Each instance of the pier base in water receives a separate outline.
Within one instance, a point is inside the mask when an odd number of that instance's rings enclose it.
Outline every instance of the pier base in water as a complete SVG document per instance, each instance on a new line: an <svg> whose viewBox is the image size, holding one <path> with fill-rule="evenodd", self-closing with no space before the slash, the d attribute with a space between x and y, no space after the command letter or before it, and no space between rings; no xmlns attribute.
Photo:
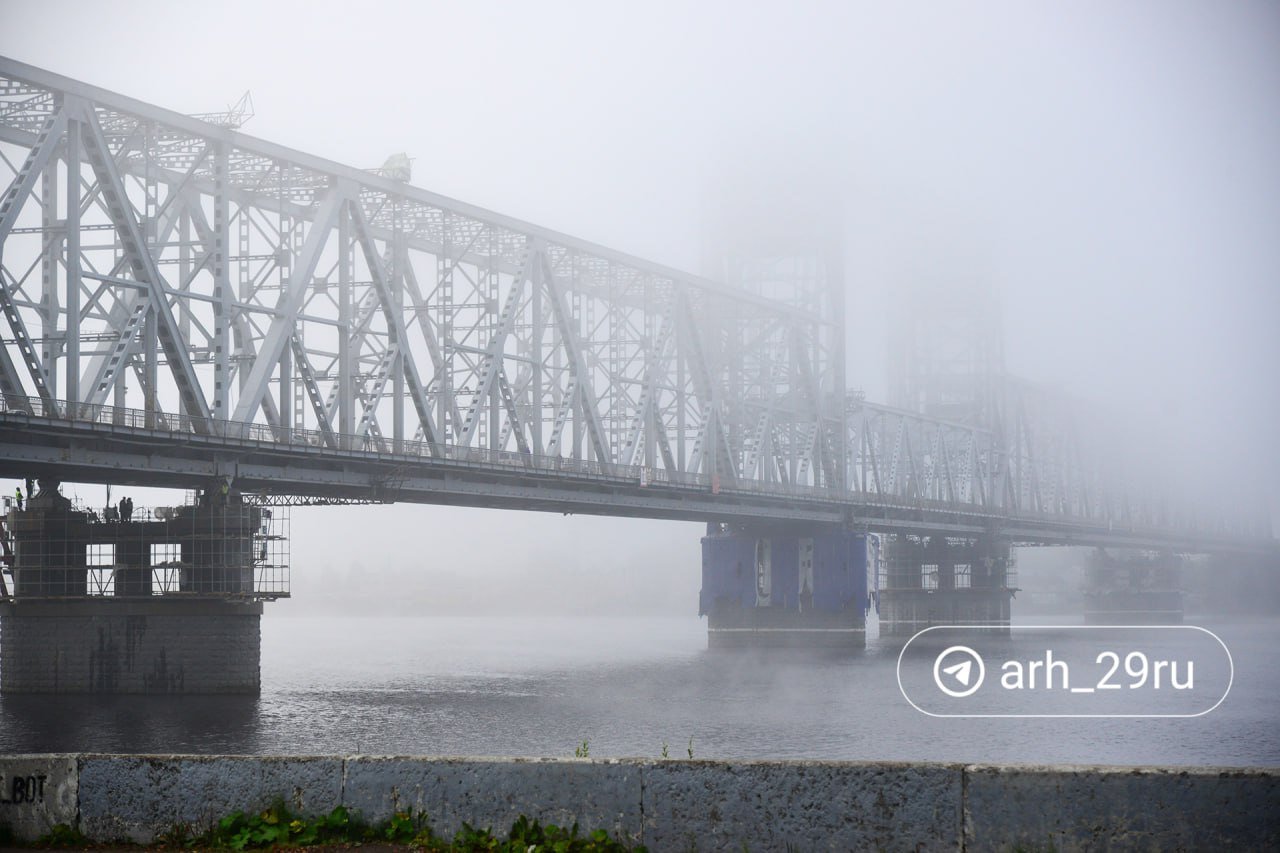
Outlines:
<svg viewBox="0 0 1280 853"><path fill-rule="evenodd" d="M1087 565L1084 620L1086 624L1182 624L1184 616L1183 593L1180 588L1183 561L1181 555L1158 552L1110 552L1100 548L1094 550Z"/></svg>
<svg viewBox="0 0 1280 853"><path fill-rule="evenodd" d="M884 544L879 605L881 636L906 638L933 626L972 626L994 633L1008 633L1011 617L1013 562L1009 544L990 537L973 539L937 536L924 537L902 535L892 537Z"/></svg>
<svg viewBox="0 0 1280 853"><path fill-rule="evenodd" d="M260 602L103 599L96 601L24 601L0 605L0 693L138 693L203 694L224 693L255 694L260 691Z"/></svg>
<svg viewBox="0 0 1280 853"><path fill-rule="evenodd" d="M708 647L755 647L861 648L865 646L865 621L868 605L868 565L874 566L875 537L835 530L790 530L783 528L734 528L712 524L702 542L703 551L700 614L708 617Z"/></svg>
<svg viewBox="0 0 1280 853"><path fill-rule="evenodd" d="M833 613L786 611L779 608L725 608L708 612L708 648L844 648L859 649L865 646L865 620L860 613Z"/></svg>
<svg viewBox="0 0 1280 853"><path fill-rule="evenodd" d="M257 694L260 690L260 623L263 599L287 595L285 567L276 558L284 538L271 530L272 511L245 504L236 492L205 490L197 504L136 511L129 502L98 511L75 506L61 494L58 481L41 479L39 493L3 517L4 550L12 583L12 593L0 589L0 693Z"/></svg>

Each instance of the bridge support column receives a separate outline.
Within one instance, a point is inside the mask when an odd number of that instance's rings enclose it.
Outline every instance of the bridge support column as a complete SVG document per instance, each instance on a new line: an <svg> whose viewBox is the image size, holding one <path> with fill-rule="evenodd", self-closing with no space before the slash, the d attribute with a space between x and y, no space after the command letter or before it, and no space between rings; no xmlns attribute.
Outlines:
<svg viewBox="0 0 1280 853"><path fill-rule="evenodd" d="M874 565L877 537L835 530L710 525L702 543L702 584L699 613L708 617L708 644L710 648L765 646L860 648L865 646L865 618L869 606L867 565Z"/></svg>
<svg viewBox="0 0 1280 853"><path fill-rule="evenodd" d="M1183 620L1183 593L1180 587L1182 572L1182 556L1168 552L1121 551L1110 552L1098 547L1090 556L1086 569L1085 610L1084 617L1086 624L1180 624Z"/></svg>
<svg viewBox="0 0 1280 853"><path fill-rule="evenodd" d="M13 544L13 597L0 603L0 693L258 693L260 689L260 622L263 602L255 596L252 554L261 511L234 501L202 502L201 506L158 510L155 516L138 511L132 519L99 519L96 513L74 509L53 481L42 481L40 494L5 519Z"/></svg>
<svg viewBox="0 0 1280 853"><path fill-rule="evenodd" d="M975 539L938 536L897 535L889 538L884 547L879 598L880 634L884 637L909 637L927 628L938 625L979 626L996 633L1008 633L1013 592L1014 564L1009 543L989 535Z"/></svg>
<svg viewBox="0 0 1280 853"><path fill-rule="evenodd" d="M257 694L260 690L260 635L261 603L208 600L114 599L107 597L97 600L81 599L21 601L0 605L0 693Z"/></svg>

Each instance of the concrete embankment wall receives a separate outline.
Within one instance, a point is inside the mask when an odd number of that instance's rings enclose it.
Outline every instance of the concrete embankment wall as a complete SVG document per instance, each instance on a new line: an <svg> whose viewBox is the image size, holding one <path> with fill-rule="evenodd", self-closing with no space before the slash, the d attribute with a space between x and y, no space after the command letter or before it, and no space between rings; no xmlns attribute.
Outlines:
<svg viewBox="0 0 1280 853"><path fill-rule="evenodd" d="M91 839L148 841L180 824L200 832L230 812L258 810L281 798L298 812L319 815L342 803L373 822L399 811L425 811L437 832L452 834L464 822L505 831L520 813L556 824L608 829L614 836L658 850L782 849L1077 849L1103 847L1157 849L1280 849L1280 769L1050 767L818 762L485 759L467 758L34 755L0 757L0 820L20 839L34 839L58 823L76 827Z"/></svg>

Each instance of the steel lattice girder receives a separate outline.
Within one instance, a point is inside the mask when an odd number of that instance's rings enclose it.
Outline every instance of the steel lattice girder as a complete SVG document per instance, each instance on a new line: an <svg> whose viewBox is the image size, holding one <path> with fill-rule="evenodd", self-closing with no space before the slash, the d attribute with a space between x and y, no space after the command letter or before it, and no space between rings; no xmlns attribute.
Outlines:
<svg viewBox="0 0 1280 853"><path fill-rule="evenodd" d="M0 202L0 254L6 343L0 347L0 393L8 410L38 408L72 418L125 420L137 408L146 427L238 438L262 424L280 445L451 459L471 451L583 462L618 471L635 469L644 482L750 487L758 495L818 487L855 502L873 499L1095 525L1200 523L1142 502L1041 405L1011 392L992 424L977 428L863 403L846 406L843 382L843 329L824 301L840 284L829 271L773 260L740 267L742 279L767 283L756 292L711 281L0 58L0 153L15 175ZM780 284L796 298L782 303L765 295Z"/></svg>
<svg viewBox="0 0 1280 853"><path fill-rule="evenodd" d="M76 194L82 234L112 234L111 244L83 240L77 260L57 252L45 290L67 290L58 273L78 266L86 280L76 337L85 347L73 382L57 380L73 368L55 345L25 382L4 370L12 394L41 379L83 389L77 403L130 406L136 398L159 419L178 414L200 430L215 411L239 423L262 419L280 431L318 430L326 442L408 440L615 462L622 458L674 472L740 477L743 428L735 419L753 406L767 406L778 422L803 435L821 435L812 387L830 371L813 331L818 315L434 196L398 183L312 158L8 62L7 106L0 138L22 145L43 115L35 166L13 190L15 221L39 171L61 148L70 103L80 112L96 181ZM752 383L752 365L793 360L804 364L789 371L808 385ZM800 453L801 481L821 485L834 471L817 444ZM33 306L65 303L33 292L30 278L10 268L10 291ZM70 321L64 311L39 318L44 338L63 336ZM7 257L21 254L22 236L11 229L3 235ZM172 376L151 384L146 376L161 362ZM160 342L164 359L150 353L148 333ZM54 392L42 383L35 389L50 403ZM129 388L128 370L137 372L140 387ZM187 346L174 345L179 325Z"/></svg>

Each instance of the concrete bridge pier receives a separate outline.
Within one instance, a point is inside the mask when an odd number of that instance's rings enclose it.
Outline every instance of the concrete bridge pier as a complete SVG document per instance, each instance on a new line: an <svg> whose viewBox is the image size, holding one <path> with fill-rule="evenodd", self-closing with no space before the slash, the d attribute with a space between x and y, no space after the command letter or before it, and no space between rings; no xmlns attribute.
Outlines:
<svg viewBox="0 0 1280 853"><path fill-rule="evenodd" d="M866 616L870 603L868 565L874 569L878 538L836 529L783 526L728 525L711 523L702 542L702 585L698 614L707 616L709 648L755 647L864 648Z"/></svg>
<svg viewBox="0 0 1280 853"><path fill-rule="evenodd" d="M1091 553L1086 568L1085 607L1084 617L1086 624L1179 624L1183 621L1184 597L1181 587L1183 557L1172 552L1107 550L1099 547Z"/></svg>
<svg viewBox="0 0 1280 853"><path fill-rule="evenodd" d="M259 693L261 598L255 594L253 548L260 533L261 509L240 503L234 496L202 500L200 505L136 512L129 518L75 508L60 492L56 480L42 480L39 493L8 513L4 523L12 543L12 594L0 603L0 693Z"/></svg>
<svg viewBox="0 0 1280 853"><path fill-rule="evenodd" d="M1011 600L1014 593L1015 564L1009 542L993 536L963 538L940 536L895 535L887 538L883 549L879 598L880 636L907 638L927 628L938 625L979 626L995 633L1008 633L1011 615Z"/></svg>

